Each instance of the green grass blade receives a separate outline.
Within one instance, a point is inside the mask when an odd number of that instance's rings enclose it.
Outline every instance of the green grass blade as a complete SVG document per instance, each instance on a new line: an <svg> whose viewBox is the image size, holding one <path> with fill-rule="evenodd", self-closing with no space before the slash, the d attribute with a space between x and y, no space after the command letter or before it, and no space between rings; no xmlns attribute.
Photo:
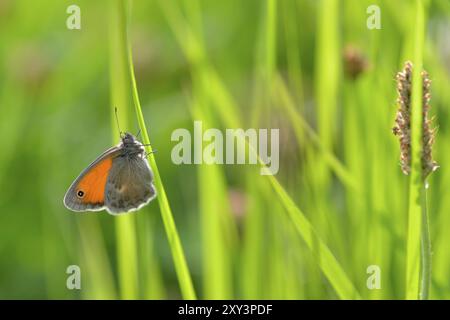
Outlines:
<svg viewBox="0 0 450 320"><path fill-rule="evenodd" d="M280 106L284 108L291 120L299 144L302 140L303 132L305 132L323 155L324 160L342 182L345 185L351 189L357 190L357 184L354 178L336 156L323 145L320 138L306 121L302 117L296 109L293 99L290 95L287 88L280 75L277 75L274 84L275 90L279 96L281 102Z"/></svg>
<svg viewBox="0 0 450 320"><path fill-rule="evenodd" d="M315 94L317 102L318 114L318 126L319 136L324 146L329 149L332 149L335 138L337 122L337 102L339 85L340 63L340 56L338 25L338 18L339 6L337 0L323 0L319 2L318 15L318 40L316 54L317 56L315 82L316 90ZM328 173L321 168L322 172L320 178L328 180Z"/></svg>
<svg viewBox="0 0 450 320"><path fill-rule="evenodd" d="M202 269L204 273L203 280L203 297L209 299L227 299L233 296L232 266L231 261L233 252L231 246L237 239L236 227L230 212L224 171L215 165L204 164L199 166L197 171L198 177L199 202L202 236ZM185 22L181 11L173 3L165 2L160 3L171 26L192 67L191 72L193 80L194 94L196 100L193 104L192 112L195 119L202 120L205 127L214 125L210 118L208 110L210 106L208 102L210 91L215 93L224 106L221 116L228 118L232 121L236 121L236 111L228 111L235 106L230 100L231 98L226 91L212 68L208 65L204 49L201 11L199 1L183 1L187 17ZM192 27L184 27L183 24L188 24L188 20Z"/></svg>
<svg viewBox="0 0 450 320"><path fill-rule="evenodd" d="M416 10L414 34L414 49L412 89L411 132L411 152L412 156L411 163L411 171L409 183L409 200L408 223L407 250L406 289L406 299L417 299L419 291L421 244L422 196L424 189L422 177L421 152L422 154L422 79L421 75L423 56L424 37L425 25L424 8L421 0L416 0Z"/></svg>
<svg viewBox="0 0 450 320"><path fill-rule="evenodd" d="M293 222L297 232L311 251L314 259L318 264L324 274L338 295L342 299L360 299L361 297L359 293L349 278L346 273L324 241L320 237L302 211L298 207L283 187L258 156L258 160L262 167L264 175L274 190L280 202L286 211L289 219ZM238 137L238 139L243 139L251 152L256 153L255 149L242 137Z"/></svg>
<svg viewBox="0 0 450 320"><path fill-rule="evenodd" d="M119 123L126 128L128 123L128 115L127 111L130 99L130 91L127 79L126 40L125 28L126 24L126 8L120 1L116 1L112 8L110 24L111 33L110 56L111 108L111 127L115 144L119 135L115 117L115 108L118 108L118 113ZM138 267L137 256L136 235L135 216L130 214L115 217L117 246L117 253L119 276L120 290L122 299L137 299L139 290L138 287Z"/></svg>
<svg viewBox="0 0 450 320"><path fill-rule="evenodd" d="M98 221L98 217L89 217L85 216L78 220L78 226L80 233L80 242L81 254L83 263L86 267L84 271L87 275L88 283L83 289L82 293L85 299L116 299L117 297L113 274L110 266L110 262L108 258L100 226Z"/></svg>
<svg viewBox="0 0 450 320"><path fill-rule="evenodd" d="M231 245L237 241L237 231L231 213L226 182L225 174L221 166L214 164L208 164L204 163L197 166L199 197L199 202L202 236L202 244L203 284L203 298L208 299L233 299L232 258L234 251ZM203 131L211 127L212 120L206 115L209 113L204 111L206 105L200 105L200 102L193 102L194 106L192 111L194 119L202 119Z"/></svg>
<svg viewBox="0 0 450 320"><path fill-rule="evenodd" d="M155 240L155 234L154 221L157 216L152 214L157 210L151 210L150 217L147 215L138 215L136 220L138 233L138 243L140 286L142 298L152 300L165 299L167 296L162 277L162 271L157 258Z"/></svg>
<svg viewBox="0 0 450 320"><path fill-rule="evenodd" d="M136 238L136 233L135 216L130 214L116 217L116 231L118 263L118 270L121 294L121 299L138 299L139 295L138 282L138 270Z"/></svg>
<svg viewBox="0 0 450 320"><path fill-rule="evenodd" d="M159 204L162 218L172 254L177 275L181 290L182 295L184 299L196 299L196 294L192 282L190 273L185 258L184 253L170 206L165 190L150 143L150 142L140 103L135 76L132 55L132 50L131 45L128 40L127 47L127 53L129 72L135 109L139 127L141 131L143 143L147 145L146 150L150 154L148 158L151 168L153 169L155 186L158 193L157 199ZM122 0L124 7L126 0Z"/></svg>
<svg viewBox="0 0 450 320"><path fill-rule="evenodd" d="M313 229L312 225L293 201L285 190L274 176L269 175L268 178L275 191L278 198L288 214L289 219L293 221L297 232L306 243L311 251L313 251L316 261L340 298L344 299L361 298L356 289L330 250ZM237 106L233 106L234 102L217 74L218 73L212 73L217 76L214 79L215 87L215 91L210 93L210 98L217 114L225 127L230 128L238 128L241 124L239 115L233 113L233 111L238 110ZM204 56L201 46L198 45L199 41L195 41L189 25L183 23L180 15L173 6L169 6L166 2L161 2L163 8L178 40L185 53L192 63L196 61L191 55L193 51L198 56ZM265 70L272 71L274 57L269 54L262 61L266 63ZM274 13L274 3L270 1L266 2L269 15ZM267 50L272 51L273 41L267 41ZM222 111L227 110L232 114L222 118ZM220 108L231 104L233 107L225 109ZM314 253L317 245L319 247L318 254ZM218 97L227 97L226 102ZM222 93L219 95L213 94L218 91ZM272 23L270 28L274 27ZM183 38L183 35L189 36Z"/></svg>
<svg viewBox="0 0 450 320"><path fill-rule="evenodd" d="M293 223L297 231L312 252L314 258L319 265L324 274L338 295L342 299L361 299L360 295L333 254L319 236L303 213L296 205L275 177L269 174L267 178L275 191L281 203L285 209L290 219Z"/></svg>

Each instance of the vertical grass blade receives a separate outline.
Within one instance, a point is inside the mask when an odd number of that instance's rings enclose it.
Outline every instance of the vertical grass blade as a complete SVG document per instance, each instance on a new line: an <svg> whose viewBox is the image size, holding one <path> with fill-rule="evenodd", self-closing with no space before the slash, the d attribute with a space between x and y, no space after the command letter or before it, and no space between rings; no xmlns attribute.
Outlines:
<svg viewBox="0 0 450 320"><path fill-rule="evenodd" d="M267 180L275 191L276 196L280 203L287 212L290 220L293 224L298 235L304 240L324 274L337 294L342 299L357 299L361 296L331 251L316 232L310 222L298 207L283 187L273 175L267 175ZM242 127L240 117L235 111L239 109L219 77L215 72L210 71L213 81L215 91L210 94L211 104L215 107L214 111L224 126L228 128L235 128ZM173 5L168 5L172 2L161 1L161 5L178 40L186 55L194 66L197 56L204 56L201 47L195 39L189 25L183 21L182 17ZM255 285L258 280L255 276L255 268L252 273L248 273L253 279L244 278L243 289L245 298L252 298L263 295ZM248 260L248 271L252 272L250 264L256 267L260 267L259 254L253 250L248 250L244 255ZM264 67L271 80L273 70L274 55L269 54L260 63L265 63ZM258 241L264 235L258 232L263 229L258 227L254 233L246 233L247 237L251 238L253 242L260 245ZM268 19L273 21L275 12L275 2L267 1ZM268 51L272 51L274 44L270 39L265 47ZM262 208L257 207L254 213L259 215ZM252 175L251 186L257 188ZM274 29L274 20L269 26ZM257 250L264 250L259 246ZM257 200L254 205L259 205ZM252 153L256 151L250 148ZM250 249L256 249L253 245ZM224 116L224 112L229 114ZM267 37L271 38L270 33Z"/></svg>
<svg viewBox="0 0 450 320"><path fill-rule="evenodd" d="M210 162L205 158L203 164L197 166L198 187L202 245L203 299L229 299L233 297L232 259L234 251L232 245L236 240L237 236L229 202L224 167ZM211 86L213 77L209 67L204 43L202 14L200 1L196 0L183 0L186 13L186 22L192 26L192 36L196 39L198 56L202 59L192 60L191 71L194 101L191 114L193 119L202 121L203 131L218 126L210 112L211 106L209 96L215 89ZM203 153L202 149L197 152Z"/></svg>
<svg viewBox="0 0 450 320"><path fill-rule="evenodd" d="M185 258L184 253L167 196L150 144L150 140L148 134L141 107L136 82L132 57L132 50L130 42L126 40L126 51L129 71L128 69L132 89L132 93L138 124L141 131L143 143L147 145L146 150L149 154L149 162L154 174L154 181L156 189L158 193L157 199L160 209L162 218L169 243L182 295L183 299L196 299L196 294L192 283L191 276ZM126 14L122 11L122 17L121 21L124 21L123 28L125 35L127 31ZM124 9L126 6L127 0L120 0Z"/></svg>
<svg viewBox="0 0 450 320"><path fill-rule="evenodd" d="M360 294L351 281L342 267L324 241L320 237L302 211L298 207L283 187L262 161L257 154L257 158L264 172L266 181L271 185L281 204L287 213L288 217L293 224L297 232L311 251L314 259L333 288L341 299L361 299ZM258 154L254 148L242 136L237 139L243 139L247 145L250 152Z"/></svg>
<svg viewBox="0 0 450 320"><path fill-rule="evenodd" d="M317 147L319 151L323 154L323 158L326 163L341 181L345 185L351 189L358 190L357 184L353 176L349 173L347 169L332 152L322 145L320 137L316 134L309 124L303 119L301 115L296 109L296 107L292 97L289 93L286 85L280 75L278 74L274 81L274 86L279 97L280 107L282 107L289 116L299 144L302 140L303 135L307 135Z"/></svg>
<svg viewBox="0 0 450 320"><path fill-rule="evenodd" d="M424 184L422 178L422 167L421 163L422 145L422 82L421 75L423 55L425 21L423 4L421 0L416 0L416 8L414 26L414 57L413 61L414 65L412 83L411 134L411 170L409 184L408 236L407 237L407 258L406 281L406 299L417 299L419 294L419 286L420 272L422 212L423 208L422 200L424 196Z"/></svg>
<svg viewBox="0 0 450 320"><path fill-rule="evenodd" d="M110 46L111 107L111 126L114 137L120 137L115 120L115 107L119 110L118 114L120 125L127 127L128 119L127 109L130 103L130 88L127 79L126 38L125 28L126 24L126 8L123 3L117 0L111 9L110 32L111 41ZM138 299L138 270L136 240L136 235L135 216L131 214L115 217L116 228L117 252L120 290L122 299ZM118 139L114 138L114 144Z"/></svg>
<svg viewBox="0 0 450 320"><path fill-rule="evenodd" d="M327 246L318 235L308 220L300 209L295 204L274 176L270 175L266 175L269 181L297 231L305 242L308 247L312 252L314 258L319 265L328 280L338 295L342 299L360 299L360 295L337 260Z"/></svg>
<svg viewBox="0 0 450 320"><path fill-rule="evenodd" d="M154 224L155 219L157 216L152 214L156 213L156 210L149 210L150 216L146 214L137 215L136 224L138 234L137 238L138 242L139 270L139 288L143 299L157 300L166 298L167 296L163 281L160 263L157 257L154 235L155 231Z"/></svg>
<svg viewBox="0 0 450 320"><path fill-rule="evenodd" d="M105 247L102 233L96 216L92 217L84 217L78 220L78 227L80 231L80 240L81 255L83 263L86 267L86 272L88 280L88 285L82 291L83 297L87 299L117 299L116 289L114 283L114 279Z"/></svg>
<svg viewBox="0 0 450 320"><path fill-rule="evenodd" d="M315 97L318 134L322 145L328 150L333 150L338 140L338 131L340 120L338 105L341 90L340 85L341 81L340 76L341 61L339 23L339 0L322 0L317 2L317 42L315 51L314 90ZM327 201L319 198L327 198L332 191L331 184L332 175L323 157L312 153L310 161L307 160L308 170L314 170L314 177L311 181L312 193L318 197L315 203L318 212L311 217L313 223L329 244L337 251L340 256L344 256L347 252L342 233L338 232L336 227L342 222L337 219L335 215L329 213L332 209Z"/></svg>
<svg viewBox="0 0 450 320"><path fill-rule="evenodd" d="M429 294L431 282L431 241L429 229L429 225L427 207L427 194L426 196L427 189L425 184L422 189L421 196L422 215L421 236L421 250L422 260L421 283L419 297L422 300L426 300L429 298Z"/></svg>
<svg viewBox="0 0 450 320"><path fill-rule="evenodd" d="M335 137L337 121L337 104L340 58L339 45L338 22L338 16L339 8L337 0L321 0L319 4L318 29L318 42L316 52L317 63L316 68L315 82L316 90L315 94L318 107L318 123L319 135L323 145L327 148L331 150L333 145L333 141ZM327 175L324 171L322 178L326 179Z"/></svg>
<svg viewBox="0 0 450 320"><path fill-rule="evenodd" d="M203 293L203 298L208 299L231 299L233 295L232 260L234 251L231 245L236 242L237 235L228 199L228 193L226 182L225 173L219 165L211 163L204 163L197 166L201 228L202 247ZM207 105L202 105L201 102L194 102L194 106L192 111L194 119L202 119L203 130L211 127L212 120L208 115ZM203 87L198 89L204 91ZM200 92L199 95L205 95Z"/></svg>

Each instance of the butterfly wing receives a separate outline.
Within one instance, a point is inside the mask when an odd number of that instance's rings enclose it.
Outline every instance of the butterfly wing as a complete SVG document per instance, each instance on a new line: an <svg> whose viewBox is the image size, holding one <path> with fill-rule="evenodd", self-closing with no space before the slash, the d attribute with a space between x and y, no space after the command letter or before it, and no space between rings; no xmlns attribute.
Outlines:
<svg viewBox="0 0 450 320"><path fill-rule="evenodd" d="M105 205L105 188L113 163L115 157L120 154L120 148L116 146L107 150L101 155L81 173L77 179L71 185L64 198L64 205L70 210L79 212L82 211L98 211L104 209Z"/></svg>
<svg viewBox="0 0 450 320"><path fill-rule="evenodd" d="M114 159L113 166L111 170L106 184L105 195L105 207L111 214L115 214L137 210L152 200L156 195L156 191L153 184L153 175L146 159L140 155L129 157L118 157Z"/></svg>

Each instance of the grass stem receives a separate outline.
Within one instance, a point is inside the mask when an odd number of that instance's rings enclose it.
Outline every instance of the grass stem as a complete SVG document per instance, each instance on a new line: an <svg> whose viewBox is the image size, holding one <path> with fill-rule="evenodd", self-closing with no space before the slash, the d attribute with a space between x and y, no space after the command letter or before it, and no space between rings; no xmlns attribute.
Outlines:
<svg viewBox="0 0 450 320"><path fill-rule="evenodd" d="M421 300L427 300L429 296L429 291L431 280L431 240L429 230L429 222L427 208L427 195L426 184L421 193L422 218L421 243L422 264L421 281L420 293L419 296Z"/></svg>
<svg viewBox="0 0 450 320"><path fill-rule="evenodd" d="M425 17L423 3L421 0L416 0L415 22L415 26L413 42L414 46L414 67L412 72L411 115L411 170L409 182L409 198L408 221L407 256L406 285L406 295L407 299L418 299L423 286L424 282L420 285L420 264L424 259L424 255L425 251L421 247L421 240L424 236L422 222L424 214L423 213L427 208L423 206L424 198L424 182L422 176L422 149L423 151L422 138L423 134L422 130L423 116L422 112L423 106L423 92L421 71L423 62L423 56L425 21ZM427 272L428 267L422 270ZM425 254L428 258L429 253Z"/></svg>
<svg viewBox="0 0 450 320"><path fill-rule="evenodd" d="M196 299L196 294L192 283L191 276L185 258L184 253L167 196L155 159L152 149L141 107L134 71L134 67L132 57L132 48L127 36L127 54L129 73L132 89L132 94L138 123L142 136L142 141L146 146L146 150L149 154L148 158L151 168L153 169L155 186L158 193L157 197L160 208L162 218L165 229L171 250L173 259L183 299ZM124 7L127 0L122 0Z"/></svg>
<svg viewBox="0 0 450 320"><path fill-rule="evenodd" d="M128 109L130 98L130 92L126 74L127 70L126 51L126 36L124 27L126 24L126 20L125 8L120 1L116 1L111 9L110 26L110 68L111 122L111 129L113 133L114 143L117 143L117 139L119 134L115 119L115 107L119 109L118 115L119 121L125 128L128 126ZM138 262L136 238L136 232L135 217L132 215L123 215L115 218L117 251L117 257L120 292L121 299L137 299L139 296Z"/></svg>

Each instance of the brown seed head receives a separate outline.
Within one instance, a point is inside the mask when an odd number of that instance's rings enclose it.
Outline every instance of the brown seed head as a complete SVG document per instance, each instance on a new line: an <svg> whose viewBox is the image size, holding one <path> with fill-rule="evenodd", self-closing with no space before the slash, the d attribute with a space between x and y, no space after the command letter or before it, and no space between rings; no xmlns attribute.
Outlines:
<svg viewBox="0 0 450 320"><path fill-rule="evenodd" d="M400 162L403 173L407 175L411 172L411 99L412 77L412 62L406 62L403 70L396 75L398 98L397 97L398 108L393 133L399 138L400 146ZM438 164L432 160L432 147L435 137L435 130L432 126L432 120L430 120L428 115L430 107L430 98L431 100L430 89L431 81L425 71L422 72L423 90L423 121L422 150L422 175L424 179L432 172L438 168Z"/></svg>
<svg viewBox="0 0 450 320"><path fill-rule="evenodd" d="M344 68L345 74L353 80L357 79L359 76L367 70L369 65L367 60L359 48L351 45L345 47L343 55L344 61Z"/></svg>

